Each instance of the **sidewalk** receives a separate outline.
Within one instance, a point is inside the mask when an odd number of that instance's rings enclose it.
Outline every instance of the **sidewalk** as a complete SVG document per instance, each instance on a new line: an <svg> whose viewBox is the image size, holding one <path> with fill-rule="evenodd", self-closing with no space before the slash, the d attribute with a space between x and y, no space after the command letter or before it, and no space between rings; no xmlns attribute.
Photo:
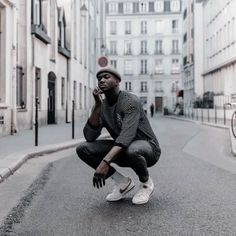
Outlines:
<svg viewBox="0 0 236 236"><path fill-rule="evenodd" d="M25 162L29 159L37 156L54 152L72 147L78 146L78 143L84 140L83 133L83 128L86 121L76 121L75 124L75 139L72 139L72 125L70 124L48 125L43 127L39 127L38 142L38 147L34 146L35 142L35 135L34 130L23 130L11 136L11 135L0 138L0 183L13 173ZM108 136L104 132L103 136Z"/></svg>
<svg viewBox="0 0 236 236"><path fill-rule="evenodd" d="M192 122L198 124L204 125L211 126L219 128L228 129L230 138L231 146L231 151L235 157L236 155L236 139L233 135L230 124L230 122L226 122L226 125L222 124L224 122L220 123L216 123L203 121L202 123L201 119L196 120L192 119L186 118L183 116L167 115L168 116L164 116L167 118L180 120L188 122Z"/></svg>

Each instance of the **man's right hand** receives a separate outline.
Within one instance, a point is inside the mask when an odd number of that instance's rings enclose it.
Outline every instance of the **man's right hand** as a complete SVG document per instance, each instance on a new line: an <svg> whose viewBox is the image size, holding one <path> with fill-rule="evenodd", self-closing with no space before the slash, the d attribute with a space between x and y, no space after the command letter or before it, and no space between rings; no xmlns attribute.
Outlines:
<svg viewBox="0 0 236 236"><path fill-rule="evenodd" d="M93 90L93 96L95 100L96 105L100 105L102 102L102 98L101 93L102 95L102 90L97 87Z"/></svg>

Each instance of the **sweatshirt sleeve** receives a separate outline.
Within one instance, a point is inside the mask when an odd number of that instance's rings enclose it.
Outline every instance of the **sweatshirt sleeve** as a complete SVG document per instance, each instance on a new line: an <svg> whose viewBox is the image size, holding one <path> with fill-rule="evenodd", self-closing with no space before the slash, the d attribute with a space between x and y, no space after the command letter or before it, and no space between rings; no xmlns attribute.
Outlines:
<svg viewBox="0 0 236 236"><path fill-rule="evenodd" d="M140 111L140 105L138 99L133 99L131 100L126 101L126 104L124 104L124 110L123 108L124 115L120 134L115 141L116 145L124 147L128 147L134 139L136 135L139 123L141 109Z"/></svg>
<svg viewBox="0 0 236 236"><path fill-rule="evenodd" d="M99 136L100 136L101 132L103 125L102 127L102 122L100 122L100 126L96 127L92 126L89 122L89 120L88 120L83 130L84 136L86 140L86 141L91 142L95 141Z"/></svg>

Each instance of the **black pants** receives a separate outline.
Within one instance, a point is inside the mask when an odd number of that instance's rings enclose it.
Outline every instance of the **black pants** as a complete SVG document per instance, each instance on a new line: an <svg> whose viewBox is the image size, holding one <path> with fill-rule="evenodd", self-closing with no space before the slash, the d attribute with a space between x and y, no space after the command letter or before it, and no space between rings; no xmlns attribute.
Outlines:
<svg viewBox="0 0 236 236"><path fill-rule="evenodd" d="M131 143L129 147L116 158L114 162L119 166L124 167L129 167L133 169L138 176L141 182L146 182L149 177L148 169L147 168L152 166L159 160L160 153L155 152L149 142L144 140L138 140ZM83 142L77 147L76 151L81 160L82 160L92 168L96 169L102 160L111 149L114 145L114 140L98 140L93 142ZM114 167L111 167L106 177L109 178L116 171Z"/></svg>

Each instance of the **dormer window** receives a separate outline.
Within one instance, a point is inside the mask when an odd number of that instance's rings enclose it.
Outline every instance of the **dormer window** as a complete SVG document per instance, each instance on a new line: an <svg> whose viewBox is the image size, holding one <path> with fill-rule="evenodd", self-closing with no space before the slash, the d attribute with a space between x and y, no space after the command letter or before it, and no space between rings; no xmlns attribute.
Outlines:
<svg viewBox="0 0 236 236"><path fill-rule="evenodd" d="M71 57L70 52L69 45L67 45L66 38L66 22L64 10L63 8L59 8L58 11L58 29L59 27L58 34L58 52L64 56L68 58L70 58Z"/></svg>
<svg viewBox="0 0 236 236"><path fill-rule="evenodd" d="M32 26L31 31L36 37L42 41L47 44L51 43L51 40L47 34L47 13L46 15L47 11L48 3L47 1L39 0L31 0L32 5L31 20Z"/></svg>
<svg viewBox="0 0 236 236"><path fill-rule="evenodd" d="M42 4L41 0L33 0L32 2L33 8L32 6L33 11L32 14L32 18L33 22L32 23L36 25L41 25L42 21Z"/></svg>
<svg viewBox="0 0 236 236"><path fill-rule="evenodd" d="M63 19L59 24L59 32L60 46L63 48L65 48L65 24L64 17Z"/></svg>

